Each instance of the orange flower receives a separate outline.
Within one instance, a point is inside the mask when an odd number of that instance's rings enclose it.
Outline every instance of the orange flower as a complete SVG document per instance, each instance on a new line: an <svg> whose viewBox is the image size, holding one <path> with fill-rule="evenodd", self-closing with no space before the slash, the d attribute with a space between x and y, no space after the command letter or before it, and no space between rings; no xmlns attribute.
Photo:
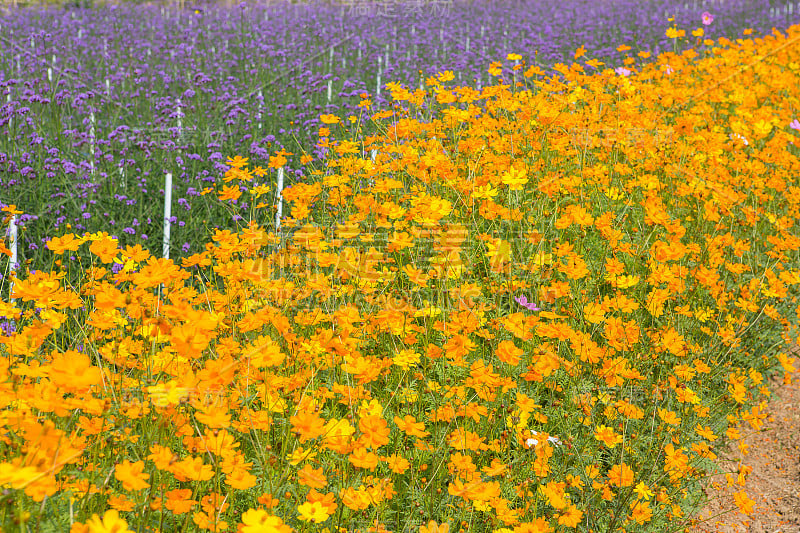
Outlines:
<svg viewBox="0 0 800 533"><path fill-rule="evenodd" d="M310 464L306 464L298 473L298 482L313 489L319 489L325 487L327 483L326 477L322 468L314 469Z"/></svg>
<svg viewBox="0 0 800 533"><path fill-rule="evenodd" d="M393 473L399 474L403 474L410 466L409 461L404 458L400 456L395 454L388 457L386 459L387 464Z"/></svg>
<svg viewBox="0 0 800 533"><path fill-rule="evenodd" d="M601 425L595 429L594 436L595 439L602 442L609 448L614 448L615 446L623 441L623 437L614 432L611 428Z"/></svg>
<svg viewBox="0 0 800 533"><path fill-rule="evenodd" d="M223 186L222 192L218 196L219 200L223 201L228 200L236 200L241 197L242 193L238 186L229 186L225 185L227 186Z"/></svg>
<svg viewBox="0 0 800 533"><path fill-rule="evenodd" d="M425 431L425 424L421 422L417 422L415 418L411 415L406 415L401 419L395 415L393 420L400 430L409 435L418 437L419 438L424 438L429 435L429 432Z"/></svg>
<svg viewBox="0 0 800 533"><path fill-rule="evenodd" d="M464 429L463 427L455 430L448 435L448 444L452 447L459 450L470 450L477 451L485 447L484 438L478 434Z"/></svg>
<svg viewBox="0 0 800 533"><path fill-rule="evenodd" d="M661 419L666 423L672 425L679 425L682 419L676 415L673 411L661 408L658 408L658 414Z"/></svg>
<svg viewBox="0 0 800 533"><path fill-rule="evenodd" d="M122 463L117 465L115 471L115 478L122 482L124 490L131 491L135 491L144 489L150 486L146 481L150 475L143 472L145 466L143 461L139 461L132 463L126 459Z"/></svg>
<svg viewBox="0 0 800 533"><path fill-rule="evenodd" d="M539 487L541 491L547 499L548 503L553 507L560 510L567 507L569 500L565 490L566 486L566 482L558 482L552 481Z"/></svg>
<svg viewBox="0 0 800 533"><path fill-rule="evenodd" d="M225 482L227 485L235 489L242 490L246 490L255 486L259 479L242 468L237 468L226 475Z"/></svg>
<svg viewBox="0 0 800 533"><path fill-rule="evenodd" d="M191 499L192 493L192 489L175 489L165 493L165 507L175 514L184 514L191 511L194 506L197 505L198 501Z"/></svg>
<svg viewBox="0 0 800 533"><path fill-rule="evenodd" d="M437 524L437 522L433 521L429 521L427 525L420 526L419 533L450 533L449 524L445 523L441 524Z"/></svg>
<svg viewBox="0 0 800 533"><path fill-rule="evenodd" d="M358 428L363 434L359 440L369 448L379 448L389 442L389 435L390 431L384 419L379 416L367 416L358 421Z"/></svg>
<svg viewBox="0 0 800 533"><path fill-rule="evenodd" d="M522 349L518 348L513 342L514 341L506 340L500 343L495 353L501 361L509 365L514 366L518 365L520 360L520 356L524 353Z"/></svg>
<svg viewBox="0 0 800 533"><path fill-rule="evenodd" d="M307 495L307 501L310 503L318 502L324 506L329 514L333 514L338 507L336 500L336 495L332 493L323 494L312 488Z"/></svg>
<svg viewBox="0 0 800 533"><path fill-rule="evenodd" d="M648 502L639 500L632 502L632 509L630 517L632 520L641 525L642 525L649 521L652 517L652 511L650 507Z"/></svg>
<svg viewBox="0 0 800 533"><path fill-rule="evenodd" d="M573 505L569 505L558 517L558 522L559 524L567 527L574 528L581 522L583 516L583 512Z"/></svg>
<svg viewBox="0 0 800 533"><path fill-rule="evenodd" d="M374 470L377 466L379 460L377 455L369 451L365 447L361 447L354 450L349 457L349 462L358 468L362 468L370 470Z"/></svg>
<svg viewBox="0 0 800 533"><path fill-rule="evenodd" d="M298 434L298 438L301 443L314 439L324 433L325 421L316 413L312 411L301 412L289 419L295 433Z"/></svg>
<svg viewBox="0 0 800 533"><path fill-rule="evenodd" d="M610 484L620 487L626 487L632 485L634 481L634 473L632 469L623 463L622 464L613 466L610 470L608 474Z"/></svg>
<svg viewBox="0 0 800 533"><path fill-rule="evenodd" d="M325 114L320 116L320 121L324 124L337 124L341 121L339 117L335 115L331 114Z"/></svg>
<svg viewBox="0 0 800 533"><path fill-rule="evenodd" d="M114 259L119 253L118 245L116 240L109 238L104 238L99 240L95 240L90 246L90 252L95 255L98 256L103 263L112 263Z"/></svg>
<svg viewBox="0 0 800 533"><path fill-rule="evenodd" d="M237 155L233 158L228 158L226 164L234 168L239 169L247 165L249 158L243 158Z"/></svg>
<svg viewBox="0 0 800 533"><path fill-rule="evenodd" d="M67 251L77 251L85 239L76 239L74 234L70 233L60 237L51 238L46 244L47 248L59 255Z"/></svg>
<svg viewBox="0 0 800 533"><path fill-rule="evenodd" d="M740 491L734 494L734 500L740 512L748 516L752 514L755 501L749 498L745 491Z"/></svg>
<svg viewBox="0 0 800 533"><path fill-rule="evenodd" d="M169 466L169 471L174 475L177 480L183 482L190 481L206 481L214 476L213 466L204 464L202 458L199 457L195 458L190 456Z"/></svg>
<svg viewBox="0 0 800 533"><path fill-rule="evenodd" d="M92 365L91 360L88 355L72 350L67 350L66 352L56 355L49 369L48 375L52 383L60 388L73 391L80 390L85 390L91 387L102 383L102 374L99 368Z"/></svg>
<svg viewBox="0 0 800 533"><path fill-rule="evenodd" d="M118 510L107 510L102 518L96 514L85 523L87 524L89 533L122 533L130 531L127 522L120 517Z"/></svg>

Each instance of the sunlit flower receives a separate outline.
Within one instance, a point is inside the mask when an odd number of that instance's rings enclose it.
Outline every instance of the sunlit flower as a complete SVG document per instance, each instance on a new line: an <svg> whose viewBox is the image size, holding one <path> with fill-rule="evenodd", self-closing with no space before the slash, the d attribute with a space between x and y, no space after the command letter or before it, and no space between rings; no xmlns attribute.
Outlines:
<svg viewBox="0 0 800 533"><path fill-rule="evenodd" d="M122 463L117 465L115 471L115 478L122 482L124 489L128 491L135 491L144 489L150 486L147 482L149 475L143 472L144 466L144 461L139 461L132 463L126 459Z"/></svg>
<svg viewBox="0 0 800 533"><path fill-rule="evenodd" d="M102 518L96 514L86 522L89 533L122 533L131 531L128 527L128 523L119 516L119 512L115 510L107 510Z"/></svg>
<svg viewBox="0 0 800 533"><path fill-rule="evenodd" d="M281 518L272 515L267 511L263 509L251 509L244 512L241 517L242 525L238 530L242 533L292 533L292 528L285 524Z"/></svg>
<svg viewBox="0 0 800 533"><path fill-rule="evenodd" d="M299 518L304 521L316 523L320 523L326 521L330 515L326 506L319 502L306 502L298 506Z"/></svg>
<svg viewBox="0 0 800 533"><path fill-rule="evenodd" d="M737 506L742 514L748 515L752 514L755 501L749 498L745 491L740 491L734 494L734 499Z"/></svg>
<svg viewBox="0 0 800 533"><path fill-rule="evenodd" d="M434 521L429 521L427 525L420 526L419 533L450 533L449 524L445 523L439 524Z"/></svg>

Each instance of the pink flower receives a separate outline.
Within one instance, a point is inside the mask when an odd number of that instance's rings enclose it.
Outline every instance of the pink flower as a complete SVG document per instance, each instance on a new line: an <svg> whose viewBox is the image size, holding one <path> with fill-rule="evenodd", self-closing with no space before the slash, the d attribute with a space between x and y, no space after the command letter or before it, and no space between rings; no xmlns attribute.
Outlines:
<svg viewBox="0 0 800 533"><path fill-rule="evenodd" d="M630 75L631 71L628 69L624 67L619 67L615 69L615 73L621 76L625 76L626 77Z"/></svg>
<svg viewBox="0 0 800 533"><path fill-rule="evenodd" d="M795 130L800 131L800 120L796 119L794 119L790 124L789 126L790 128Z"/></svg>
<svg viewBox="0 0 800 533"><path fill-rule="evenodd" d="M713 22L714 18L709 12L705 12L701 14L702 20L702 24L706 26L710 25Z"/></svg>
<svg viewBox="0 0 800 533"><path fill-rule="evenodd" d="M517 303L526 308L532 311L537 311L541 310L536 304L532 302L528 302L527 298L524 295L519 297L515 297L514 299Z"/></svg>

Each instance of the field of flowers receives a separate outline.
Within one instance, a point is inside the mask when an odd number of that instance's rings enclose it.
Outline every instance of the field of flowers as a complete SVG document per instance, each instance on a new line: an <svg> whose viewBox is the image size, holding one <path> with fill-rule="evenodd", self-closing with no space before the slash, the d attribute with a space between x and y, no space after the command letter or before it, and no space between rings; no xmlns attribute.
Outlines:
<svg viewBox="0 0 800 533"><path fill-rule="evenodd" d="M543 71L532 78L517 76L528 87L533 79L558 75L555 64L571 64L578 49L599 63L587 69L626 68L635 62L649 62L661 52L704 46L690 31L702 26L705 38L740 37L746 28L762 35L800 21L800 2L731 0L723 2L636 2L581 0L566 2L520 2L431 0L416 7L385 0L366 10L362 0L342 0L331 5L266 3L226 9L207 6L181 12L160 7L124 4L96 10L63 9L0 11L0 182L4 191L1 202L22 206L20 262L30 260L34 269L48 259L43 244L55 234L106 231L123 245L140 246L154 254L162 255L165 173L173 174L170 257L184 257L202 251L211 227L233 227L250 217L257 202L248 197L227 212L206 193L224 174L226 157L237 153L268 172L259 182L275 183L276 168L285 167L287 184L307 179L310 160L319 165L328 150L316 146L321 114L334 113L372 133L366 99L374 109L390 109L394 103L384 85L390 81L425 89L425 79L450 69L457 83L482 89L495 78L487 72L490 64L516 52ZM664 34L670 18L686 35L673 39ZM702 12L714 11L714 23L702 25ZM510 62L504 64L504 76L513 80Z"/></svg>
<svg viewBox="0 0 800 533"><path fill-rule="evenodd" d="M328 105L315 100L291 119L284 103L256 105L246 95L277 67L248 67L245 49L260 40L250 11L159 12L87 11L24 11L3 15L2 37L10 18L52 22L50 42L34 34L33 46L68 48L69 23L96 37L109 31L108 60L89 59L60 80L85 86L42 95L39 62L51 53L21 54L28 67L2 82L11 96L3 111L4 221L24 219L18 241L38 222L50 224L28 264L10 265L12 237L3 242L0 353L0 527L5 531L435 532L676 531L690 527L721 448L764 424L768 377L793 370L786 346L798 340L800 162L800 26L711 34L745 2L664 14L654 2L637 49L623 27L594 49L568 26L581 17L605 20L583 3L552 23L564 24L566 49L544 59L492 28L493 54L409 80L413 70L388 72L379 97L364 78L351 104L343 93ZM147 242L126 241L106 218L89 233L54 210L103 203L118 223L134 208L162 218L164 193L154 195L166 171L200 194L183 229L204 246L169 260ZM182 34L228 52L231 64L176 43L174 59L159 58L174 72L133 73L126 47L150 21L161 25L158 40ZM262 91L263 98L292 98L290 87L324 87L326 78L302 75ZM751 513L746 463L728 473L740 512ZM269 150L258 142L287 119L299 126ZM192 89L184 82L199 69L230 80ZM295 162L300 173L276 191L275 172ZM789 23L798 5L761 9ZM60 181L62 197L46 197L36 187ZM609 11L635 18L639 8L616 3ZM333 62L354 60L356 46L333 53ZM291 69L297 44L275 54ZM95 39L82 48L87 59L104 48ZM223 133L198 141L190 137L205 127ZM148 137L159 127L171 132L161 145ZM476 44L485 18L464 32ZM124 127L127 119L151 122L151 130ZM278 193L284 206L279 228L274 217ZM115 84L102 97L103 78L113 75ZM85 154L69 174L64 161ZM451 48L451 62L472 57ZM221 119L230 102L242 112ZM317 43L326 62L330 42ZM177 97L189 110L175 113Z"/></svg>

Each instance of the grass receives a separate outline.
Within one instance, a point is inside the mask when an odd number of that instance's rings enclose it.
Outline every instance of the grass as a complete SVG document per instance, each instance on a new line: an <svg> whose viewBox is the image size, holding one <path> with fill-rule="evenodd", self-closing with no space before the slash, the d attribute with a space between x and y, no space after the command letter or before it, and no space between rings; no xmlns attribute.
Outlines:
<svg viewBox="0 0 800 533"><path fill-rule="evenodd" d="M607 70L592 75L579 66L564 67L561 78L538 78L521 57L506 59L531 86L500 80L480 91L456 85L446 71L430 81L430 92L390 87L397 109L370 111L374 135L344 128L346 117L323 115L319 144L331 147L326 159L310 164L308 181L283 190L288 216L280 233L269 227L272 210L254 207L248 224L235 231L217 230L204 251L176 262L130 247L123 249L105 234L67 235L49 240L52 267L14 279L14 304L4 301L0 313L16 322L17 332L1 338L5 435L2 444L0 520L7 531L347 531L675 531L690 526L720 447L761 426L770 376L793 367L784 347L796 337L798 268L798 135L790 125L796 115L800 28L786 34L712 43L705 52L666 53L627 76ZM245 157L228 157L226 178L212 191L222 205L234 205L254 192L254 171ZM740 512L751 513L745 464L731 472ZM66 261L67 254L88 250L89 262ZM375 162L361 156L378 149Z"/></svg>

